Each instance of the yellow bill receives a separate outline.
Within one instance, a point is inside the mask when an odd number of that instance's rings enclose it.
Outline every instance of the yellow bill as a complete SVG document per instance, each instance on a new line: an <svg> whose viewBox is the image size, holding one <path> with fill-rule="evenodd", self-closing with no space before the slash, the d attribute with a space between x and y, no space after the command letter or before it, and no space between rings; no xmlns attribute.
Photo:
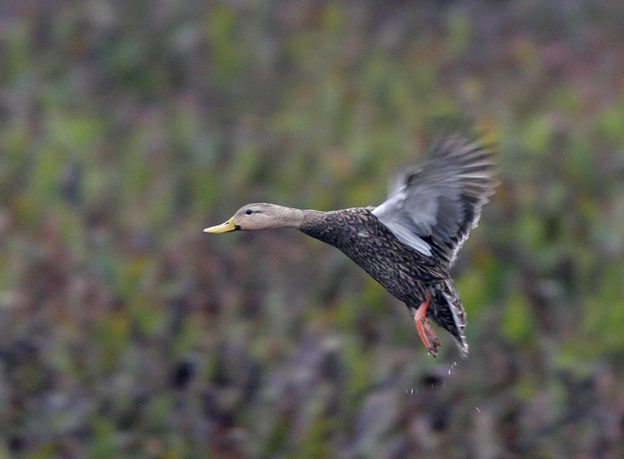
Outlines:
<svg viewBox="0 0 624 459"><path fill-rule="evenodd" d="M215 234L228 232L233 231L237 229L235 224L234 222L234 218L232 217L231 219L220 225L215 226L207 228L202 231L205 233L213 233Z"/></svg>

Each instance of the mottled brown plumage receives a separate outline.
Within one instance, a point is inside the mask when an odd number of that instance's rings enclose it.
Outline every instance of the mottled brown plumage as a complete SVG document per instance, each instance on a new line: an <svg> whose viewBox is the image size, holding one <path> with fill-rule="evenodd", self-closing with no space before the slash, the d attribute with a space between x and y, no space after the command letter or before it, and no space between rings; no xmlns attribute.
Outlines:
<svg viewBox="0 0 624 459"><path fill-rule="evenodd" d="M430 147L430 158L422 164L403 168L394 181L387 199L377 207L353 208L327 212L295 209L264 203L249 204L239 209L233 217L222 225L206 229L210 234L238 230L258 230L282 227L298 228L304 233L338 248L369 274L394 296L404 302L408 307L420 336L430 353L436 355L439 342L433 330L427 323L427 316L454 336L462 355L467 355L468 347L464 334L466 314L449 272L459 249L480 217L481 208L487 201L497 183L492 177L494 170L492 152L483 146L466 126L454 124L439 133Z"/></svg>
<svg viewBox="0 0 624 459"><path fill-rule="evenodd" d="M300 228L303 233L336 247L362 268L389 292L407 305L413 318L417 309L426 299L426 292L430 291L432 298L428 313L435 323L450 332L457 341L462 354L467 354L468 350L463 331L465 327L465 315L458 295L447 269L435 257L428 257L400 242L372 213L373 208L352 208L328 212L312 212L306 215ZM457 322L446 299L450 298L461 312Z"/></svg>

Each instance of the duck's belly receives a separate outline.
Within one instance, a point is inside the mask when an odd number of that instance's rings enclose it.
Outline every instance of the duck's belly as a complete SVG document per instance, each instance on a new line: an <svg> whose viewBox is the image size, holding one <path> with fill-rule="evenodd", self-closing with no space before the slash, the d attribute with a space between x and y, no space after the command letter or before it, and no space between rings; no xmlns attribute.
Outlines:
<svg viewBox="0 0 624 459"><path fill-rule="evenodd" d="M437 263L430 257L425 256L401 243L368 209L349 209L345 211L339 211L324 225L313 229L302 229L305 233L337 248L350 258L398 299L412 305L417 305L425 300L427 284L440 280L446 277Z"/></svg>
<svg viewBox="0 0 624 459"><path fill-rule="evenodd" d="M337 247L363 269L395 297L409 304L419 304L426 299L425 291L426 284L437 279L423 269L422 261L410 251L384 242L376 238L359 237L347 246Z"/></svg>

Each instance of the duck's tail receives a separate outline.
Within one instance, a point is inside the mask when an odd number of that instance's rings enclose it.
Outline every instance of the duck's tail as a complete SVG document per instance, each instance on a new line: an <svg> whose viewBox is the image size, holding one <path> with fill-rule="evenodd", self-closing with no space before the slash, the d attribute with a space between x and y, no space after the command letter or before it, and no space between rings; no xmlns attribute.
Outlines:
<svg viewBox="0 0 624 459"><path fill-rule="evenodd" d="M447 279L432 285L432 306L429 310L429 315L434 322L445 329L454 337L462 357L467 358L469 350L464 331L467 323L466 314L459 296L451 279Z"/></svg>

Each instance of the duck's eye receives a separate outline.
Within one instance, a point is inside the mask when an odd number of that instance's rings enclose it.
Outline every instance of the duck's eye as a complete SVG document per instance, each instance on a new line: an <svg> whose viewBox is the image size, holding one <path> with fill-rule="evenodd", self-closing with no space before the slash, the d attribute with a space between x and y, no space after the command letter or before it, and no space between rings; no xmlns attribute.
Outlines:
<svg viewBox="0 0 624 459"><path fill-rule="evenodd" d="M253 213L253 210L251 209L247 209L245 212L245 214L249 215Z"/></svg>

